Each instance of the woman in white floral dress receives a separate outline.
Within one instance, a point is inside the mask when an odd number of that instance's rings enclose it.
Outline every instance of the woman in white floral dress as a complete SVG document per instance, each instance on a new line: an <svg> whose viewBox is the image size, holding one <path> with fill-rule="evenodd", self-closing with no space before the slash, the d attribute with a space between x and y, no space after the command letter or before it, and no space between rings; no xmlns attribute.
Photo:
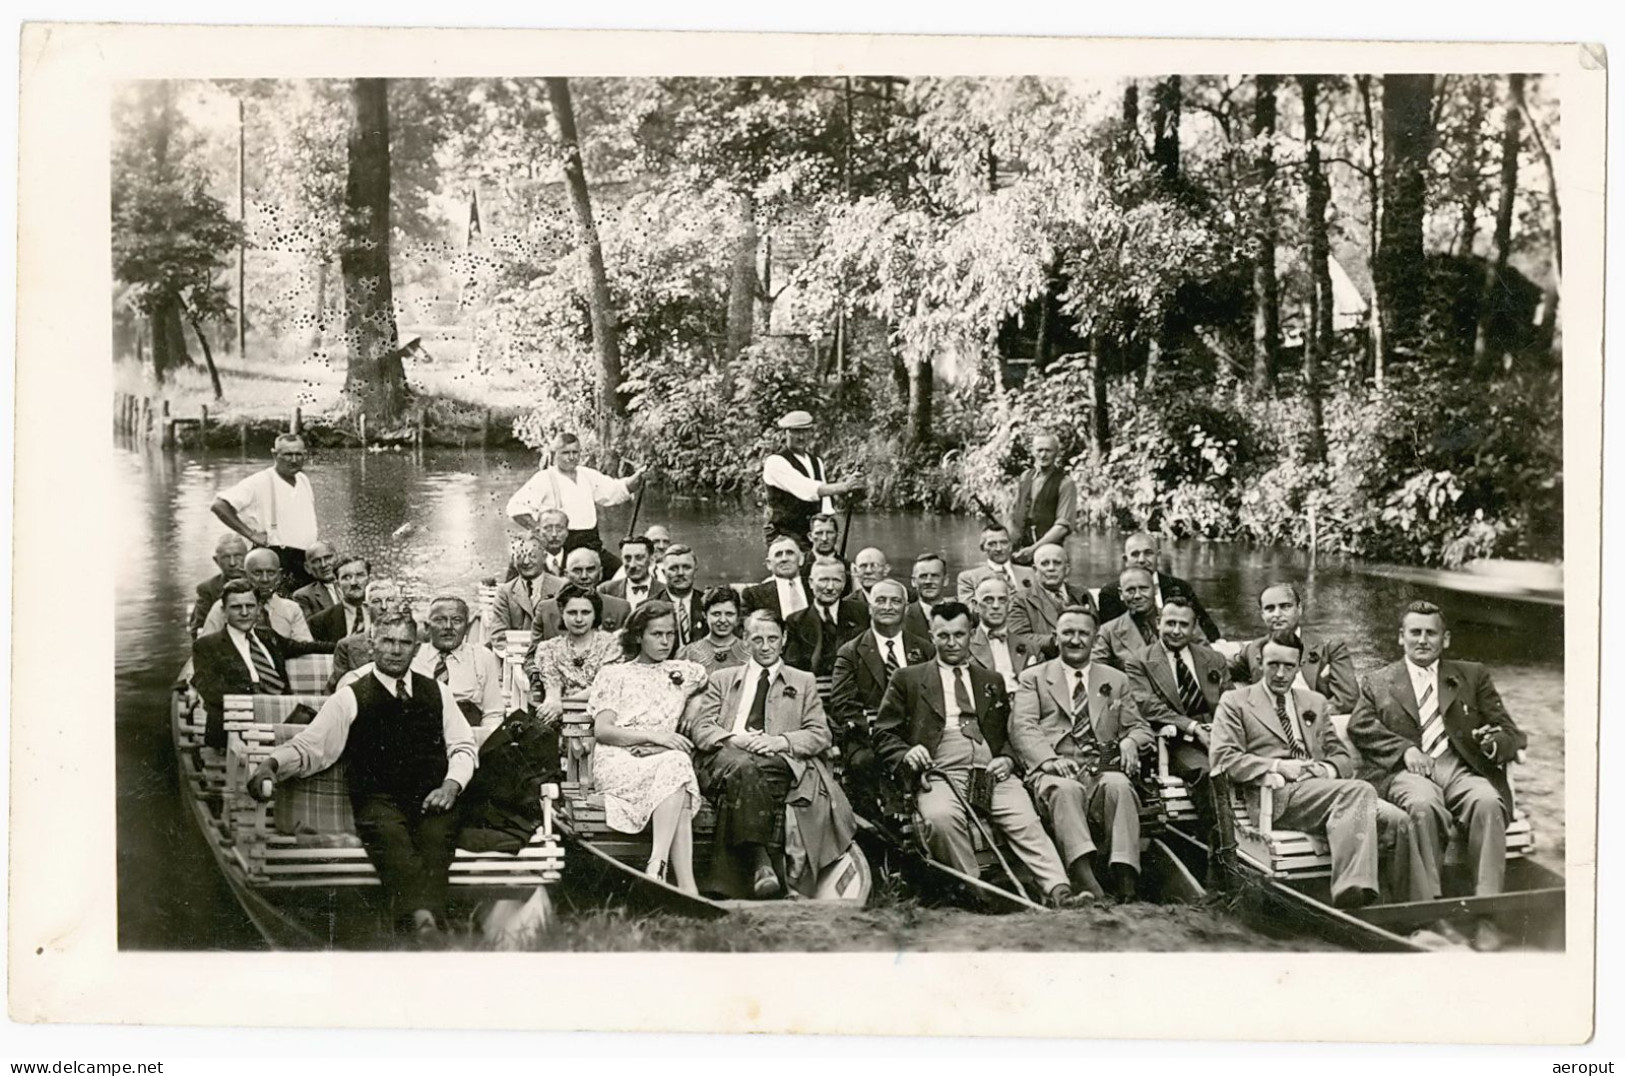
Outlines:
<svg viewBox="0 0 1625 1076"><path fill-rule="evenodd" d="M701 797L691 759L692 743L676 731L686 705L707 683L706 671L698 663L669 659L676 642L676 617L670 604L655 599L644 603L630 617L622 633L623 662L603 666L593 684L587 710L594 715L596 747L593 768L594 781L604 796L607 825L614 830L636 834L652 823L652 845L647 873L663 879L668 865L678 889L698 894L693 872L692 819Z"/></svg>

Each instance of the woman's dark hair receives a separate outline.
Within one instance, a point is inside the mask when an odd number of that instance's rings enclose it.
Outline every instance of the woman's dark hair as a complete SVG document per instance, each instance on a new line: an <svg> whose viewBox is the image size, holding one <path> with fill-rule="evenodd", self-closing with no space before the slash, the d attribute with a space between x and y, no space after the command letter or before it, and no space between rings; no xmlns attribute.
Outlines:
<svg viewBox="0 0 1625 1076"><path fill-rule="evenodd" d="M659 600L649 600L638 607L629 617L621 634L621 646L623 658L628 661L635 660L642 651L641 640L651 622L663 617L675 617L675 610L670 603Z"/></svg>
<svg viewBox="0 0 1625 1076"><path fill-rule="evenodd" d="M703 593L700 604L702 615L707 615L713 607L729 602L735 606L736 612L740 611L741 599L737 591L731 586L723 585L710 588Z"/></svg>
<svg viewBox="0 0 1625 1076"><path fill-rule="evenodd" d="M596 628L601 626L603 617L603 602L596 590L569 583L562 587L554 597L561 616L568 602L579 599L588 601L593 611L592 627Z"/></svg>

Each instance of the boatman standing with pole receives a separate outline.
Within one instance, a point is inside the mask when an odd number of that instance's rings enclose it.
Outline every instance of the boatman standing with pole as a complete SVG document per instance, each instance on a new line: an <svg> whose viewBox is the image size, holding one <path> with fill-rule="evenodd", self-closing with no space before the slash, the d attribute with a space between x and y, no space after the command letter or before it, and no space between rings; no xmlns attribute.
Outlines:
<svg viewBox="0 0 1625 1076"><path fill-rule="evenodd" d="M306 550L317 544L319 536L312 485L302 472L307 452L302 437L286 432L275 439L273 466L256 472L219 494L210 509L219 520L257 547L268 547L276 553L281 565L281 593L288 594L313 582L305 567Z"/></svg>
<svg viewBox="0 0 1625 1076"><path fill-rule="evenodd" d="M784 415L776 425L785 432L785 448L764 458L763 478L767 499L765 541L770 544L781 535L792 536L804 553L811 547L810 530L812 518L820 514L834 515L832 497L861 492L864 487L857 481L834 483L829 481L824 462L812 449L813 418L807 411L797 410Z"/></svg>
<svg viewBox="0 0 1625 1076"><path fill-rule="evenodd" d="M630 500L645 482L645 472L635 470L625 478L612 478L593 468L580 465L581 445L575 433L563 432L555 439L552 464L539 470L508 502L505 513L518 525L528 531L536 526L538 515L547 509L556 509L566 514L568 530L563 549L567 553L578 548L589 548L598 553L604 565L603 577L611 577L620 567L619 558L605 549L598 528L597 507L620 504Z"/></svg>
<svg viewBox="0 0 1625 1076"><path fill-rule="evenodd" d="M1071 529L1077 506L1076 484L1060 465L1060 442L1054 433L1040 432L1033 437L1031 449L1034 467L1020 476L1012 512L1012 522L1016 530L1014 541L1016 550L1010 558L1019 565L1031 565L1037 548L1047 544L1063 545Z"/></svg>

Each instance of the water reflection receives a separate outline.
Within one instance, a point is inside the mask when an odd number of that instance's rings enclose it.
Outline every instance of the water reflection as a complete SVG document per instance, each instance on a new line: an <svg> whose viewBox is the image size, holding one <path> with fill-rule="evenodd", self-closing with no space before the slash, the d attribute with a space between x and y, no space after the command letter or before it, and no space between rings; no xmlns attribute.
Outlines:
<svg viewBox="0 0 1625 1076"><path fill-rule="evenodd" d="M181 614L197 583L213 573L212 544L223 529L208 510L217 492L269 463L229 452L180 456L122 450L117 453L116 514L134 530L117 546L116 653L120 921L121 943L133 947L198 947L252 944L253 936L180 808L165 720L169 685L189 654ZM530 454L431 449L423 453L318 452L308 464L324 538L371 559L377 574L392 576L419 589L471 594L482 576L501 571L507 550L502 507L535 467ZM1326 557L1313 564L1299 551L1182 540L1166 547L1167 570L1190 581L1228 636L1243 639L1262 633L1255 596L1268 581L1291 578L1305 588L1310 623L1317 631L1345 638L1361 672L1398 658L1396 611L1418 593L1406 583L1363 574L1356 563ZM1490 663L1509 709L1530 734L1533 763L1517 771L1520 799L1534 812L1547 862L1562 862L1562 629L1546 627L1509 631L1466 622L1453 624L1453 655ZM655 493L646 498L639 523L664 523L697 552L700 584L753 580L765 575L759 510L752 506ZM876 544L890 555L895 575L906 577L915 552L940 549L954 573L979 561L977 522L966 518L878 512L855 516L848 553ZM1098 586L1112 579L1120 563L1121 535L1089 533L1071 543L1072 578L1081 585ZM609 542L625 532L631 506L603 511L600 528Z"/></svg>

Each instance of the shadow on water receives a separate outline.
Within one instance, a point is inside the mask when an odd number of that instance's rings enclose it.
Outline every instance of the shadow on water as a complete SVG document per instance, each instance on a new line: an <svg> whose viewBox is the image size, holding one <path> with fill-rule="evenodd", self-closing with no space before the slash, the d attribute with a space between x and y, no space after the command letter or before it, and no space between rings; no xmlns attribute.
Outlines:
<svg viewBox="0 0 1625 1076"><path fill-rule="evenodd" d="M171 455L122 449L117 452L119 515L137 532L123 543L116 585L116 710L119 924L121 945L128 948L242 948L259 944L180 804L167 726L168 689L189 655L182 614L196 584L213 573L212 545L223 529L208 510L218 491L268 464L267 458L226 453ZM370 558L376 574L470 596L482 576L502 572L507 553L503 507L535 467L529 454L431 449L423 453L319 452L309 463L324 538ZM1346 640L1361 673L1398 657L1396 613L1408 600L1433 596L1405 582L1367 575L1355 561L1323 556L1312 567L1302 551L1183 540L1167 546L1168 570L1191 581L1227 635L1241 640L1261 633L1255 596L1267 582L1286 578L1302 584L1314 629ZM1531 764L1518 770L1519 794L1540 828L1542 860L1562 866L1563 649L1560 618L1529 616L1527 627L1511 630L1473 622L1471 600L1454 602L1453 655L1490 664L1509 709L1531 735ZM751 504L649 494L639 524L667 523L677 539L696 548L700 585L757 579L765 574L759 510ZM941 550L954 573L979 561L975 519L876 511L854 516L849 556L870 544L884 549L901 577L918 551ZM1099 586L1116 576L1122 535L1086 532L1071 543L1072 578L1081 585ZM629 505L604 510L600 528L608 541L626 532Z"/></svg>

